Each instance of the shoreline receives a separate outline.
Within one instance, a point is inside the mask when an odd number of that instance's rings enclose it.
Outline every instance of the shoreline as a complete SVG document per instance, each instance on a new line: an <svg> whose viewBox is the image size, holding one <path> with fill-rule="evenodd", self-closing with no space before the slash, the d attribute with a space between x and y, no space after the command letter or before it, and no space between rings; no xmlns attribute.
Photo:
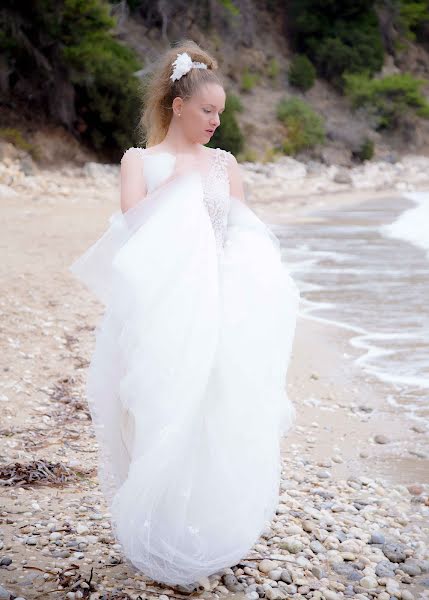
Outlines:
<svg viewBox="0 0 429 600"><path fill-rule="evenodd" d="M296 445L308 458L316 463L333 456L342 462L331 461L330 471L336 479L352 476L380 477L387 483L408 485L429 483L429 444L425 439L428 431L417 418L410 417L388 403L386 399L395 389L366 372L353 361L365 352L354 347L349 341L357 334L334 322L317 316L299 315L294 348L288 372L288 391L297 409L297 427L282 440L282 456L286 456L290 445ZM342 206L349 206L383 198L404 199L401 191L392 188L331 193L312 194L301 204L290 207L288 196L280 212L278 200L263 206L256 202L254 208L276 223L314 221L319 218L314 214L320 209L330 211ZM429 184L415 185L415 191L429 189ZM387 439L386 443L378 443L373 439L378 435ZM318 438L313 442L305 442L305 436ZM350 436L353 436L354 443L350 445ZM317 428L310 423L320 423ZM301 196L293 196L296 201Z"/></svg>

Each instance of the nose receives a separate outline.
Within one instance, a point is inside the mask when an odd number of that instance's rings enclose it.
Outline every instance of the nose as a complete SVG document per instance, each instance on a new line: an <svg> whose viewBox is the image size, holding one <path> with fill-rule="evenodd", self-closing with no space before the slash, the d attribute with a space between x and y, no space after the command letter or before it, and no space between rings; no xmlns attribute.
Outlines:
<svg viewBox="0 0 429 600"><path fill-rule="evenodd" d="M219 126L220 122L220 118L218 114L216 117L216 118L211 120L211 125L212 127L216 127Z"/></svg>

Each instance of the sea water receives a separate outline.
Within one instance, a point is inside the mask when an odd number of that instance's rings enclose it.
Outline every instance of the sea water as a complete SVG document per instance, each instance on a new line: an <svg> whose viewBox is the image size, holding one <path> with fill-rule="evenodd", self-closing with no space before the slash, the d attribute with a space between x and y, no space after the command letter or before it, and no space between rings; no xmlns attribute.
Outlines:
<svg viewBox="0 0 429 600"><path fill-rule="evenodd" d="M331 208L317 209L301 222L270 226L281 241L285 261L301 292L301 316L332 323L351 332L350 344L356 349L354 363L389 386L393 392L387 395L386 401L400 406L411 416L428 421L429 415L429 191L415 192Z"/></svg>

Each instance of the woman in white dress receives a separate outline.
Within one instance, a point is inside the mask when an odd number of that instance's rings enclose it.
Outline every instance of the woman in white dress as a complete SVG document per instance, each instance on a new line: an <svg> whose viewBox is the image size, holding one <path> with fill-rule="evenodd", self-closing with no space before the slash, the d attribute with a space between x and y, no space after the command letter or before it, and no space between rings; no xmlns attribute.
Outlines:
<svg viewBox="0 0 429 600"><path fill-rule="evenodd" d="M143 123L147 131L146 148L129 148L122 157L120 210L113 214L105 234L69 268L105 304L105 312L96 332L96 343L89 370L86 391L99 446L99 480L111 513L113 532L130 562L153 580L192 589L196 582L242 560L274 516L278 500L281 469L280 439L295 423L295 409L286 392L286 375L292 347L300 294L282 259L278 239L246 204L240 168L232 153L204 146L220 124L226 96L217 72L217 61L190 40L164 53L147 89Z"/></svg>

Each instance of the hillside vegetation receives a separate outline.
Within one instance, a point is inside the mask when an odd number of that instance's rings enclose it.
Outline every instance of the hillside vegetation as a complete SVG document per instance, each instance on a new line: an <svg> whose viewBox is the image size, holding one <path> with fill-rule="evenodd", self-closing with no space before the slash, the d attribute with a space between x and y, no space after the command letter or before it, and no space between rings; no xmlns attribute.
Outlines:
<svg viewBox="0 0 429 600"><path fill-rule="evenodd" d="M190 37L216 56L226 81L227 102L221 125L209 145L224 147L243 159L267 160L279 153L345 164L409 150L429 154L429 0L289 0L235 0L171 1L131 0L115 3L98 0L34 0L24 3L5 0L0 9L0 83L2 100L0 106L0 137L29 152L36 160L51 162L64 158L84 161L90 154L104 160L117 161L126 147L140 144L139 119L142 106L141 88L156 56L172 43Z"/></svg>

